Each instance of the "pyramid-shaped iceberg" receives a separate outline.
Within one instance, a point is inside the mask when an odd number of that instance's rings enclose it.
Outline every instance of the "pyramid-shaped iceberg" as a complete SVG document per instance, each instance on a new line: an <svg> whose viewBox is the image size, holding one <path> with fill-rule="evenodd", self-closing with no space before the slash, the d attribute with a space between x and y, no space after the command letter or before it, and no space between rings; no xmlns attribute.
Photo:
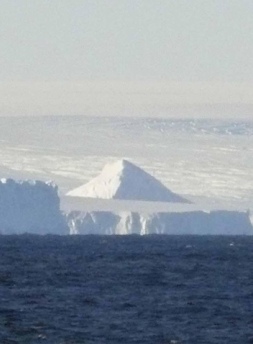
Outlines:
<svg viewBox="0 0 253 344"><path fill-rule="evenodd" d="M107 199L132 200L160 202L172 202L191 203L190 201L172 192L158 180L137 166L124 159L106 165L100 174L89 182L67 193L67 196Z"/></svg>

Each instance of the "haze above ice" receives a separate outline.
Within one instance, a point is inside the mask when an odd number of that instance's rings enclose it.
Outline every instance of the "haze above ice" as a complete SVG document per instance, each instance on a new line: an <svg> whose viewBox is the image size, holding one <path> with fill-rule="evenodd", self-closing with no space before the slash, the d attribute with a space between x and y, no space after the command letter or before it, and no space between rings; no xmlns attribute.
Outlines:
<svg viewBox="0 0 253 344"><path fill-rule="evenodd" d="M2 0L0 6L0 42L1 46L0 59L0 68L1 116L50 115L156 116L225 117L252 117L253 103L253 42L253 2L249 0L162 0L158 1L148 0L131 1L127 0L57 0L51 1L31 0Z"/></svg>

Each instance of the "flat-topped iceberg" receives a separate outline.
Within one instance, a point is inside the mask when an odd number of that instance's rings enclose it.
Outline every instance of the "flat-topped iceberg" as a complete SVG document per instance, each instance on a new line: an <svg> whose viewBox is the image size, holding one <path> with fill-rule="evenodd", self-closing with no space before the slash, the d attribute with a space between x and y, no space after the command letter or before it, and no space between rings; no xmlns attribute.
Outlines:
<svg viewBox="0 0 253 344"><path fill-rule="evenodd" d="M189 201L171 191L158 180L134 164L124 159L122 159L111 164L107 164L99 175L86 184L83 185L71 191L66 195L70 196L92 198L128 200L138 200L158 202L169 202L190 203Z"/></svg>
<svg viewBox="0 0 253 344"><path fill-rule="evenodd" d="M215 210L208 212L199 210L197 211L172 212L145 214L136 212L126 211L117 212L107 211L97 211L87 212L73 211L68 214L66 218L70 229L70 234L115 234L119 235L136 234L142 235L151 234L196 235L252 235L253 231L248 212L239 211Z"/></svg>
<svg viewBox="0 0 253 344"><path fill-rule="evenodd" d="M8 179L2 178L0 181L0 234L13 234L28 233L45 234L49 233L56 234L66 234L68 233L66 224L60 210L60 202L57 190L57 186L50 182L34 181L16 181L12 179Z"/></svg>

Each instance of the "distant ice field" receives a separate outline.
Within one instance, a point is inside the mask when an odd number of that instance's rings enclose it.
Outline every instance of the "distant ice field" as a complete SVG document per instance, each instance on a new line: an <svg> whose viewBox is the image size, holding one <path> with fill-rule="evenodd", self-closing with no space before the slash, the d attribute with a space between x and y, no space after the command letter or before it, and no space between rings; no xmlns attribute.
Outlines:
<svg viewBox="0 0 253 344"><path fill-rule="evenodd" d="M222 202L226 202L242 204L250 208L253 204L253 121L198 119L194 120L186 119L132 118L107 118L71 116L67 117L51 117L0 118L0 171L1 177L48 179L53 180L58 184L62 194L88 181L99 173L105 164L121 158L128 159L156 177L174 192L198 199L205 198L217 199Z"/></svg>

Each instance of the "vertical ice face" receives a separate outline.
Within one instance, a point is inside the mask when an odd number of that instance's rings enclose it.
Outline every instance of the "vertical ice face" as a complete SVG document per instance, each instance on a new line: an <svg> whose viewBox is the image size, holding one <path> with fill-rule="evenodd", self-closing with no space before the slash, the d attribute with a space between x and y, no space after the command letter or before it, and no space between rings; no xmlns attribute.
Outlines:
<svg viewBox="0 0 253 344"><path fill-rule="evenodd" d="M60 210L60 202L57 191L57 187L53 184L49 182L35 181L15 181L12 179L0 179L0 232L3 234L10 234L29 233L44 234L48 233L61 234L67 233L67 228Z"/></svg>
<svg viewBox="0 0 253 344"><path fill-rule="evenodd" d="M129 161L123 159L111 164L107 164L99 175L86 184L78 188L71 191L66 195L70 196L94 198L109 199L136 200L162 202L177 202L190 203L189 201L178 195L172 192L161 183L160 181Z"/></svg>
<svg viewBox="0 0 253 344"><path fill-rule="evenodd" d="M188 234L203 235L253 235L253 228L247 212L219 210L208 212L199 210L197 211L172 212L144 214L127 211L121 212L99 211L88 213L83 213L79 211L73 212L67 215L67 221L70 227L70 234L115 234L120 235L137 234L141 235L154 234L163 234L184 235Z"/></svg>

